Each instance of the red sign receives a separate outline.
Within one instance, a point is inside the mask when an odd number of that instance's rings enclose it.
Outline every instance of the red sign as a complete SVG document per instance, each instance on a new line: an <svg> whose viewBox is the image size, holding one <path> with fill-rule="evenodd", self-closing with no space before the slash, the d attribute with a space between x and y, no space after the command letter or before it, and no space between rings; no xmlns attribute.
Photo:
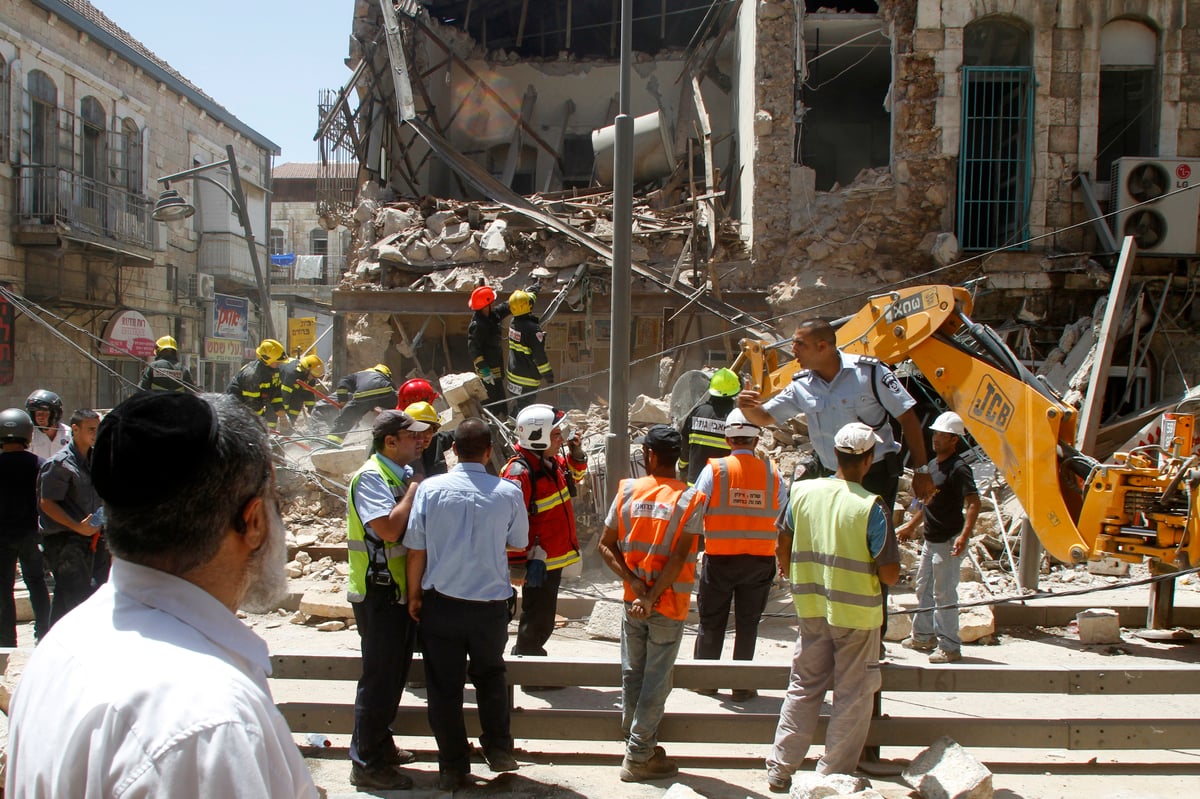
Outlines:
<svg viewBox="0 0 1200 799"><path fill-rule="evenodd" d="M154 355L155 347L155 340L149 324L143 315L133 310L125 310L117 313L110 320L104 333L100 352L101 356L128 356L138 358L146 358Z"/></svg>
<svg viewBox="0 0 1200 799"><path fill-rule="evenodd" d="M1176 169L1176 176L1181 180L1186 180L1190 177L1191 169L1189 165L1185 163L1180 163Z"/></svg>

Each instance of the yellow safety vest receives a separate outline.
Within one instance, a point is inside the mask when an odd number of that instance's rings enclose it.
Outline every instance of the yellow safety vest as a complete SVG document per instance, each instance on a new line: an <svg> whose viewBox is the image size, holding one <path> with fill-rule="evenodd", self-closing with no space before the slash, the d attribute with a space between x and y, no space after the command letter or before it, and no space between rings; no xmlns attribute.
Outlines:
<svg viewBox="0 0 1200 799"><path fill-rule="evenodd" d="M392 471L378 453L374 453L356 472L351 479L348 500L348 529L347 540L349 571L347 597L349 602L360 602L365 599L368 578L372 573L372 561L377 564L376 572L386 561L386 567L392 578L399 597L404 598L406 589L406 548L399 542L386 542L367 529L359 517L355 502L356 489L363 474L370 472L380 475L397 499L403 497L407 488L405 479Z"/></svg>

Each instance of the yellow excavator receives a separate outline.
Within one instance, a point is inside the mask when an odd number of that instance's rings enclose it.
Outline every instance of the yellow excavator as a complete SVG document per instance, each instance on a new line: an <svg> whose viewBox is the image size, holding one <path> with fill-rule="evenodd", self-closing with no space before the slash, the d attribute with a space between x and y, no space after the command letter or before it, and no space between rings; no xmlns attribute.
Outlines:
<svg viewBox="0 0 1200 799"><path fill-rule="evenodd" d="M846 352L874 356L890 366L909 359L948 406L962 417L967 430L1005 478L1046 550L1061 562L1076 563L1110 557L1134 563L1147 558L1154 573L1165 573L1200 565L1200 507L1197 503L1200 468L1192 450L1193 416L1174 413L1164 420L1162 445L1114 454L1113 463L1101 463L1075 449L1077 411L1036 378L992 329L969 319L974 304L966 288L927 284L876 296L838 328L838 346ZM781 365L774 344L743 338L734 371L746 371L764 399L782 389L800 368L794 359Z"/></svg>

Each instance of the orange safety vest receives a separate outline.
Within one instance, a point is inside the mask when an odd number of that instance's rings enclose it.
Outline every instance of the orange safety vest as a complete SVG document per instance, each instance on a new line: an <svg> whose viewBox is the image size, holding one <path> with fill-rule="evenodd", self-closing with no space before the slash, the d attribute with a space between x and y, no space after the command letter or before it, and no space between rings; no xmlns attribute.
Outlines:
<svg viewBox="0 0 1200 799"><path fill-rule="evenodd" d="M781 510L778 500L778 494L781 478L773 465L750 454L743 453L708 460L713 476L713 489L704 520L706 553L710 555L743 555L774 556L778 533L775 524Z"/></svg>
<svg viewBox="0 0 1200 799"><path fill-rule="evenodd" d="M652 586L662 572L684 526L694 513L702 511L704 495L680 481L670 478L648 476L642 478L622 480L618 489L616 512L620 545L627 567L637 576ZM683 621L687 615L695 578L695 561L697 542L693 540L689 558L671 586L662 592L654 609L667 617ZM624 600L631 603L637 597L626 583Z"/></svg>

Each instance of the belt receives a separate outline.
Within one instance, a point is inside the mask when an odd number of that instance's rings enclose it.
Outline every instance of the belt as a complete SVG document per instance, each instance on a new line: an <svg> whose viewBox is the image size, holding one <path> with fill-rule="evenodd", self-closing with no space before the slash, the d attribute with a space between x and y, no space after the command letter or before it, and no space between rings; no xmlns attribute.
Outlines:
<svg viewBox="0 0 1200 799"><path fill-rule="evenodd" d="M496 600L471 600L455 597L438 592L434 588L424 592L425 597L432 597L448 601L470 605L477 606L507 605L508 600L504 599Z"/></svg>

